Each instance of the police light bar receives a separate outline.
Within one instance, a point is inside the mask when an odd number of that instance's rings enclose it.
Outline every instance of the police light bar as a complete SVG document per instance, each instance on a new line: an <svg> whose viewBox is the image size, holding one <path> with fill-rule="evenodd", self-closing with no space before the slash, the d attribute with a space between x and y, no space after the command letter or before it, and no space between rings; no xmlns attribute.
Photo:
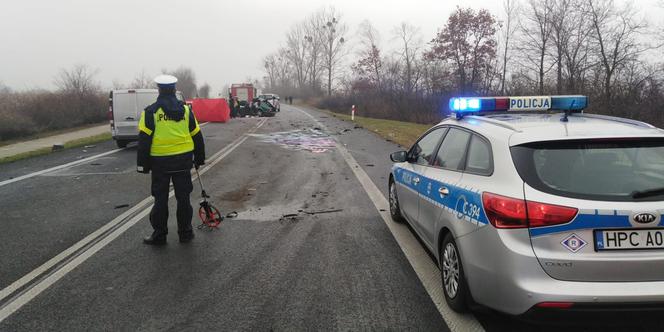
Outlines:
<svg viewBox="0 0 664 332"><path fill-rule="evenodd" d="M588 102L586 96L578 95L566 95L564 96L525 96L503 97L469 97L451 98L449 102L449 107L452 112L456 113L458 118L470 113L510 111L540 111L557 110L569 112L570 111L580 111L586 108Z"/></svg>

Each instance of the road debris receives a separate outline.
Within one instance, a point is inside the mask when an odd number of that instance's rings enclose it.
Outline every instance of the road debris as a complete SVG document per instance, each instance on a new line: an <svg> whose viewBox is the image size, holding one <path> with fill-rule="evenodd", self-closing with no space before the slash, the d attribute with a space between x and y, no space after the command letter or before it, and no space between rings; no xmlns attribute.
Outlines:
<svg viewBox="0 0 664 332"><path fill-rule="evenodd" d="M344 210L342 209L333 209L329 210L313 211L303 211L303 213L310 215L322 214L331 213L341 212Z"/></svg>
<svg viewBox="0 0 664 332"><path fill-rule="evenodd" d="M300 151L304 150L314 153L323 153L336 147L335 141L326 134L315 129L307 129L273 133L271 134L252 134L251 136L259 138L262 142L269 143L274 143L279 145L286 149Z"/></svg>
<svg viewBox="0 0 664 332"><path fill-rule="evenodd" d="M281 224L285 224L289 223L291 224L299 222L300 218L299 214L285 214L287 215L283 215L279 220L279 221Z"/></svg>
<svg viewBox="0 0 664 332"><path fill-rule="evenodd" d="M234 211L231 212L226 215L226 218L236 218L238 216L238 212Z"/></svg>
<svg viewBox="0 0 664 332"><path fill-rule="evenodd" d="M54 152L64 150L64 144L58 143L52 145L52 151Z"/></svg>
<svg viewBox="0 0 664 332"><path fill-rule="evenodd" d="M116 205L114 208L116 209L125 208L129 206L129 204L119 204L121 205Z"/></svg>

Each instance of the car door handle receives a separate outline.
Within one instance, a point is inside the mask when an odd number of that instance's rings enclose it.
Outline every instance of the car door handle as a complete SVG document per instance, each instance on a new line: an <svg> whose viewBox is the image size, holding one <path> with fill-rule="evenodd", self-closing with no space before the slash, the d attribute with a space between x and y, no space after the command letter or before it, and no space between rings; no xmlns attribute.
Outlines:
<svg viewBox="0 0 664 332"><path fill-rule="evenodd" d="M125 120L134 120L134 118L132 117L126 117Z"/></svg>
<svg viewBox="0 0 664 332"><path fill-rule="evenodd" d="M449 195L449 189L445 187L440 187L438 191L441 196L445 196Z"/></svg>
<svg viewBox="0 0 664 332"><path fill-rule="evenodd" d="M414 184L417 185L419 184L420 180L420 179L416 177L416 178L413 179Z"/></svg>

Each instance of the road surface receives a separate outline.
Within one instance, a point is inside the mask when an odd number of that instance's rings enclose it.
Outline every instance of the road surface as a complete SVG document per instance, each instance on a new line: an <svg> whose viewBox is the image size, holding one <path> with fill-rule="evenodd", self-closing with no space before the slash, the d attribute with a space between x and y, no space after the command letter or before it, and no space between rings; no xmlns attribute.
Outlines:
<svg viewBox="0 0 664 332"><path fill-rule="evenodd" d="M533 325L485 310L463 315L453 314L443 301L437 267L407 226L391 223L386 208L386 179L390 166L388 154L402 148L365 130L311 109L284 105L275 118L242 118L223 124L210 123L203 127L208 161L201 177L213 203L225 214L236 210L237 218L227 218L217 230L195 230L196 237L191 244L180 245L177 240L174 199L170 203L171 215L168 245L161 247L145 246L140 239L151 232L146 215L150 208L149 177L135 172L135 146L117 150L112 141L12 163L0 165L0 218L3 230L0 234L0 331L215 330L353 330L500 331L561 330L560 323L568 330L620 330L626 326L602 323L551 322ZM644 331L663 326L626 322L632 331ZM191 205L198 206L200 188L195 184Z"/></svg>

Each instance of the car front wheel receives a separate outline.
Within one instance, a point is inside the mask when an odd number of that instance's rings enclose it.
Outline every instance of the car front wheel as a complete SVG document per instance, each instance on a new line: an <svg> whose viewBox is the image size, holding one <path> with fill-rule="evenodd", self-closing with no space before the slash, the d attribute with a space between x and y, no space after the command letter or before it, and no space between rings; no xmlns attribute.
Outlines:
<svg viewBox="0 0 664 332"><path fill-rule="evenodd" d="M465 312L468 308L469 292L458 248L451 233L447 233L444 239L440 251L440 256L442 284L446 301L450 308L457 312Z"/></svg>
<svg viewBox="0 0 664 332"><path fill-rule="evenodd" d="M391 180L389 183L389 198L390 214L393 221L400 223L404 222L404 219L401 213L400 207L397 194L395 181Z"/></svg>

